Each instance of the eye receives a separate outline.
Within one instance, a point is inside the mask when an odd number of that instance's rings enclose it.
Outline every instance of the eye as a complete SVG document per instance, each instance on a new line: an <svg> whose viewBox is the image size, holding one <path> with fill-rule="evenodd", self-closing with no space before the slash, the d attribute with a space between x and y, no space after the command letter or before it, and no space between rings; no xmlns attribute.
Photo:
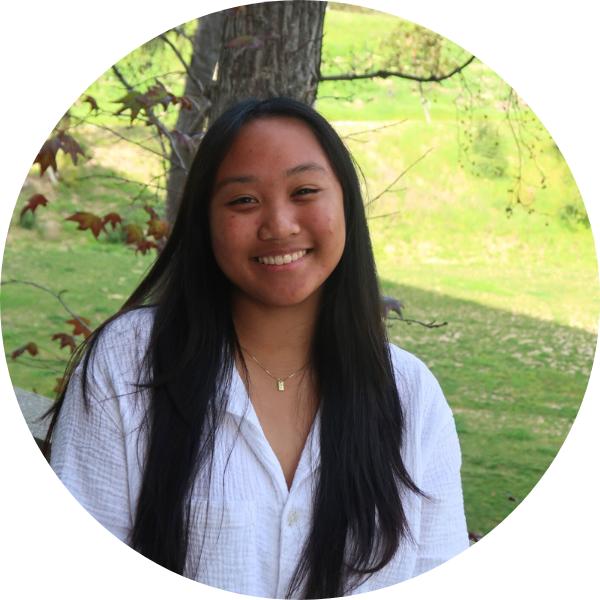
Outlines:
<svg viewBox="0 0 600 600"><path fill-rule="evenodd" d="M320 190L317 188L306 187L302 187L297 190L292 194L295 196L305 196L318 193Z"/></svg>
<svg viewBox="0 0 600 600"><path fill-rule="evenodd" d="M242 196L232 200L227 203L228 206L238 206L249 205L256 202L256 201L253 197L249 196Z"/></svg>

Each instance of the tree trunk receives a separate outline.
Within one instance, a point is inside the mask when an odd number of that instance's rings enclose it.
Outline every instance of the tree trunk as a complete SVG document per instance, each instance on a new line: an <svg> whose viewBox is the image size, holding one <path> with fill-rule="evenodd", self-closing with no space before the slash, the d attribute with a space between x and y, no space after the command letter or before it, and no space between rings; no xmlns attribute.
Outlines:
<svg viewBox="0 0 600 600"><path fill-rule="evenodd" d="M184 95L190 99L194 106L192 110L180 110L175 129L182 134L192 136L201 132L204 127L208 108L210 104L206 92L211 85L213 76L221 50L224 12L220 11L205 16L199 19L193 42L193 51L186 82ZM166 216L170 224L174 221L179 207L181 195L187 174L187 170L193 157L194 149L183 142L178 144L178 150L185 163L185 169L181 168L177 160L172 160L167 185Z"/></svg>
<svg viewBox="0 0 600 600"><path fill-rule="evenodd" d="M321 49L326 2L312 1L271 2L242 6L202 17L195 35L192 59L184 93L196 103L194 110L180 110L176 130L188 136L198 134L230 105L246 98L266 98L272 96L288 96L310 104L314 103L320 74ZM172 162L167 188L167 219L172 223L176 216L186 176L195 150L182 141L177 147L187 165L185 171ZM212 81L216 65L218 77Z"/></svg>
<svg viewBox="0 0 600 600"><path fill-rule="evenodd" d="M316 1L269 2L244 6L226 11L223 32L223 41L218 66L218 75L211 92L211 106L209 110L209 123L231 105L246 98L260 99L275 96L288 96L312 105L315 100L320 71L322 37L326 3Z"/></svg>

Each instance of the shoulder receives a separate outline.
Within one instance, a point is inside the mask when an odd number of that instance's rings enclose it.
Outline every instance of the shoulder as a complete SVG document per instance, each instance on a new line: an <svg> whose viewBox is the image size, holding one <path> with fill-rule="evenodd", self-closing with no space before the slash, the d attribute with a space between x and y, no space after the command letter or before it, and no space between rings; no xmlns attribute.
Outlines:
<svg viewBox="0 0 600 600"><path fill-rule="evenodd" d="M436 378L423 361L408 352L390 344L389 348L394 370L398 392L404 415L406 427L403 443L403 453L417 484L427 491L432 491L431 477L437 478L435 485L439 484L441 478L454 474L460 469L461 459L460 448L453 413ZM430 473L425 475L428 468Z"/></svg>
<svg viewBox="0 0 600 600"><path fill-rule="evenodd" d="M130 310L115 317L106 324L100 332L98 338L103 344L116 345L123 345L147 342L153 325L155 311L155 307L143 307Z"/></svg>
<svg viewBox="0 0 600 600"><path fill-rule="evenodd" d="M94 338L88 349L88 355L82 362L87 362L92 375L96 378L121 376L127 379L137 378L146 355L154 321L155 308L151 307L144 307L128 311L115 317L93 334Z"/></svg>
<svg viewBox="0 0 600 600"><path fill-rule="evenodd" d="M94 344L98 352L103 352L120 350L127 351L145 351L149 341L154 321L155 307L143 307L130 310L114 317L95 333L96 339Z"/></svg>
<svg viewBox="0 0 600 600"><path fill-rule="evenodd" d="M425 392L429 389L439 387L437 380L431 371L420 358L401 348L393 344L389 344L389 349L397 384L401 390L415 394Z"/></svg>
<svg viewBox="0 0 600 600"><path fill-rule="evenodd" d="M389 344L389 349L399 395L408 420L421 427L434 426L443 426L453 422L452 413L438 380L422 360L409 352L398 347L393 344Z"/></svg>

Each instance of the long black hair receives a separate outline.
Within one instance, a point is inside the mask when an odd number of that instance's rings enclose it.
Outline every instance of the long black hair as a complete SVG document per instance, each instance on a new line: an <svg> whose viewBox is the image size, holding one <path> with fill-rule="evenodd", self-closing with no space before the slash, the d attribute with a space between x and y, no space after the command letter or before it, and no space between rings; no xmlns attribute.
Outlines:
<svg viewBox="0 0 600 600"><path fill-rule="evenodd" d="M309 127L322 147L343 189L346 241L341 260L324 285L311 350L311 362L317 384L321 412L320 463L316 478L311 528L287 594L316 598L340 596L389 562L404 538L411 537L402 501L406 492L421 493L404 467L401 452L405 424L380 308L380 295L359 180L350 153L331 125L313 109L292 99L245 100L226 111L206 132L191 166L177 218L167 243L149 272L119 312L92 335L79 359L83 361L85 397L85 375L93 348L107 323L129 310L155 305L154 318L145 363L149 376L150 401L146 416L148 439L143 478L130 542L134 549L167 568L183 575L187 556L191 490L200 470L211 463L216 435L223 412L236 354L240 351L231 313L231 285L219 268L212 252L208 213L216 171L243 126L253 120L278 116L298 119ZM64 397L64 391L56 405L49 438Z"/></svg>

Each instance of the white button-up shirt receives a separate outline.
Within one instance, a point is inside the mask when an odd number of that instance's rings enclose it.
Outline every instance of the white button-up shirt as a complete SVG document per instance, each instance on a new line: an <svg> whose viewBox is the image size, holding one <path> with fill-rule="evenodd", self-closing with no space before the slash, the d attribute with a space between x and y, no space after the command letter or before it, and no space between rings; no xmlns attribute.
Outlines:
<svg viewBox="0 0 600 600"><path fill-rule="evenodd" d="M284 598L310 528L313 491L319 464L319 411L314 421L289 490L281 466L266 438L238 372L234 369L226 412L218 432L211 477L204 471L195 483L192 496L192 518L185 575L214 587L256 596ZM53 439L51 464L58 476L81 504L103 525L124 542L129 540L142 479L145 434L138 435L149 396L134 386L152 324L152 309L144 309L122 316L104 331L90 365L89 377L90 409L84 409L78 370L70 383ZM451 411L434 376L419 359L391 345L397 384L406 419L403 461L413 480L432 500L405 493L404 506L413 539L402 542L393 560L351 593L364 592L398 583L436 566L468 547L460 478L460 450Z"/></svg>

